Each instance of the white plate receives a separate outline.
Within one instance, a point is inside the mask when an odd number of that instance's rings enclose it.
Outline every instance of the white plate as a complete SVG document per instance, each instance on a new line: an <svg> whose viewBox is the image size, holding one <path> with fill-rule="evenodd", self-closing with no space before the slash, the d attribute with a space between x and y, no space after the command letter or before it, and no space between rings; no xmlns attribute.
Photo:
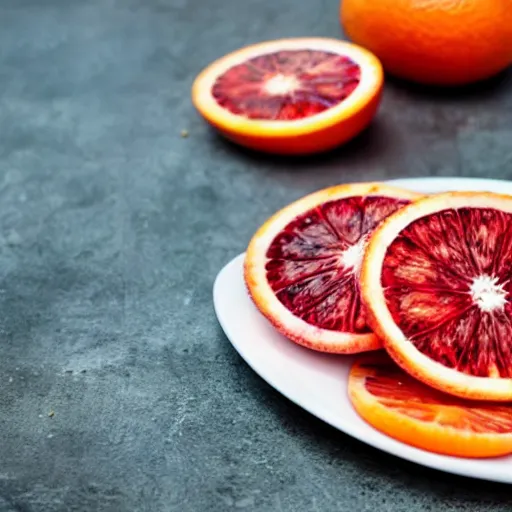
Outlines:
<svg viewBox="0 0 512 512"><path fill-rule="evenodd" d="M347 397L347 377L353 358L345 356L334 356L314 352L296 345L277 333L254 306L247 294L243 279L243 253L224 267L217 276L213 292L215 310L220 323L227 337L244 360L267 382L290 400L332 426L370 445L400 457L429 467L456 474L499 482L512 483L512 457L479 460L451 457L434 454L404 444L382 434L368 425L356 414ZM426 193L432 193L449 190L486 190L512 194L512 182L478 179L456 178L427 178L391 181L395 185Z"/></svg>

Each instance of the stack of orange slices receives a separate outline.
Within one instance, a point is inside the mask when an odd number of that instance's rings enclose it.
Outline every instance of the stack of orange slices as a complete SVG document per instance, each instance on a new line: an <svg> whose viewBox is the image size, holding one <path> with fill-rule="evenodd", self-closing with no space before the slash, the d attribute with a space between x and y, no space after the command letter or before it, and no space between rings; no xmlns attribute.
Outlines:
<svg viewBox="0 0 512 512"><path fill-rule="evenodd" d="M512 453L512 381L512 197L488 193L450 193L425 196L377 182L336 186L304 197L276 213L254 234L246 254L244 274L250 296L261 313L287 338L309 349L336 354L365 354L353 366L348 385L351 402L362 417L377 429L404 442L434 452L467 457L487 457ZM399 3L395 17L388 15L396 8L391 0L346 0L341 9L342 24L355 43L325 38L300 38L271 41L242 48L210 64L197 77L192 88L192 101L205 120L227 138L249 148L271 153L306 154L329 150L350 140L367 128L378 111L384 80L382 61L388 72L418 82L447 85L468 83L489 77L510 65L512 33L504 16L507 0L467 0L426 6L410 0Z"/></svg>
<svg viewBox="0 0 512 512"><path fill-rule="evenodd" d="M401 441L429 451L462 457L489 457L512 453L512 393L512 197L484 192L455 192L425 196L379 183L364 183L335 186L309 195L276 212L252 237L245 259L245 279L251 298L261 313L287 338L312 350L340 354L364 353L354 364L349 379L349 396L357 412L375 428Z"/></svg>

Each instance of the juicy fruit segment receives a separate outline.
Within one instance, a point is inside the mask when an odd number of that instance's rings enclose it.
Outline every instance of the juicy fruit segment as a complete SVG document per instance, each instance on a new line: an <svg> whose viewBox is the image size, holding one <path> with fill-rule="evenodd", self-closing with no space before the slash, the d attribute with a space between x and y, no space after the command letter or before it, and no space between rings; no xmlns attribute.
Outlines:
<svg viewBox="0 0 512 512"><path fill-rule="evenodd" d="M365 310L361 302L359 283L359 272L367 237L383 219L410 201L391 197L371 196L353 196L326 202L296 217L272 240L266 254L268 260L265 267L267 280L280 302L297 317L312 325L325 329L353 333L368 333Z"/></svg>
<svg viewBox="0 0 512 512"><path fill-rule="evenodd" d="M296 120L312 116L338 104L349 96L359 84L361 76L361 67L348 57L330 52L318 50L299 49L301 50L285 50L269 53L252 58L231 68L217 78L212 88L212 93L218 104L235 114L245 116L251 119L272 120Z"/></svg>
<svg viewBox="0 0 512 512"><path fill-rule="evenodd" d="M512 214L489 208L461 208L441 211L421 218L408 225L393 241L388 248L382 267L382 280L387 306L394 320L409 341L423 354L447 367L469 375L480 377L512 378L512 309L511 296L512 258Z"/></svg>
<svg viewBox="0 0 512 512"><path fill-rule="evenodd" d="M427 386L414 379L398 367L387 354L381 353L364 356L358 359L351 369L349 380L349 396L354 407L364 420L382 432L402 442L430 451L449 455L465 457L485 457L498 456L512 453L512 406L486 402L468 401L448 395Z"/></svg>

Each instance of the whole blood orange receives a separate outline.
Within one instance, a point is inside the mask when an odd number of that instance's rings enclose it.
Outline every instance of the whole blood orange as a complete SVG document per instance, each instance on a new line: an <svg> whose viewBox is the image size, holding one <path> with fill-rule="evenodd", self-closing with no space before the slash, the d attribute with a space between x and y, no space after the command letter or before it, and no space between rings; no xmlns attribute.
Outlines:
<svg viewBox="0 0 512 512"><path fill-rule="evenodd" d="M364 248L368 236L387 215L419 196L415 193L383 185L364 183L338 186L322 190L298 200L274 215L253 236L247 251L244 268L245 280L250 294L256 306L279 331L297 343L315 350L334 353L352 353L381 348L381 342L368 328L364 309L361 303L359 284L359 272Z"/></svg>
<svg viewBox="0 0 512 512"><path fill-rule="evenodd" d="M368 125L376 113L380 100L383 83L383 72L379 60L368 51L352 44L336 40L319 38L308 39L300 38L267 42L249 46L228 55L208 66L195 80L192 90L193 103L204 118L228 138L244 146L272 153L291 154L306 154L330 149L354 137Z"/></svg>
<svg viewBox="0 0 512 512"><path fill-rule="evenodd" d="M485 79L503 70L512 63L512 4L510 0L341 0L341 20L345 33L355 42L367 48L380 58L386 71L397 76L421 83L441 85L458 85Z"/></svg>
<svg viewBox="0 0 512 512"><path fill-rule="evenodd" d="M353 366L350 373L348 387L350 400L361 417L378 430L400 441L428 451L454 456L475 458L499 456L512 453L512 406L508 404L470 401L448 395L424 385L411 377L394 364L387 354L380 352L360 357Z"/></svg>
<svg viewBox="0 0 512 512"><path fill-rule="evenodd" d="M389 217L374 233L367 247L361 277L363 298L369 310L370 324L383 339L387 350L402 368L423 382L451 394L474 399L512 401L512 197L483 192L452 192L424 198Z"/></svg>

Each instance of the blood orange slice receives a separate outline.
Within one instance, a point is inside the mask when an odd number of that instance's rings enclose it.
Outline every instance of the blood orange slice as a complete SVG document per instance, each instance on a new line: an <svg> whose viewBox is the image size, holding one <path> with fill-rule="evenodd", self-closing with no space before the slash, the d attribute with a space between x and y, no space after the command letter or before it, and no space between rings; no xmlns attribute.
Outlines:
<svg viewBox="0 0 512 512"><path fill-rule="evenodd" d="M364 300L370 311L370 324L383 339L388 352L408 372L429 385L458 396L486 400L512 400L512 197L488 193L459 193L442 194L422 199L388 218L375 232L367 248L361 279Z"/></svg>
<svg viewBox="0 0 512 512"><path fill-rule="evenodd" d="M445 394L429 387L414 379L398 367L384 351L360 357L353 366L350 373L348 389L351 402L362 418L378 430L400 441L428 451L454 456L478 458L499 456L512 453L512 406L498 403L471 401Z"/></svg>
<svg viewBox="0 0 512 512"><path fill-rule="evenodd" d="M260 228L250 242L245 260L244 273L250 295L258 308L280 332L297 343L316 350L335 353L354 353L383 347L380 341L366 325L365 311L361 304L359 285L359 269L367 237L381 220L401 206L418 197L415 193L382 185L365 183L332 187L302 198L277 213Z"/></svg>
<svg viewBox="0 0 512 512"><path fill-rule="evenodd" d="M322 38L301 38L272 41L249 46L228 55L210 65L196 78L192 90L193 102L202 116L228 138L242 145L267 152L287 154L304 154L330 149L352 138L368 125L376 113L380 100L383 83L382 66L376 57L365 49L344 41Z"/></svg>

